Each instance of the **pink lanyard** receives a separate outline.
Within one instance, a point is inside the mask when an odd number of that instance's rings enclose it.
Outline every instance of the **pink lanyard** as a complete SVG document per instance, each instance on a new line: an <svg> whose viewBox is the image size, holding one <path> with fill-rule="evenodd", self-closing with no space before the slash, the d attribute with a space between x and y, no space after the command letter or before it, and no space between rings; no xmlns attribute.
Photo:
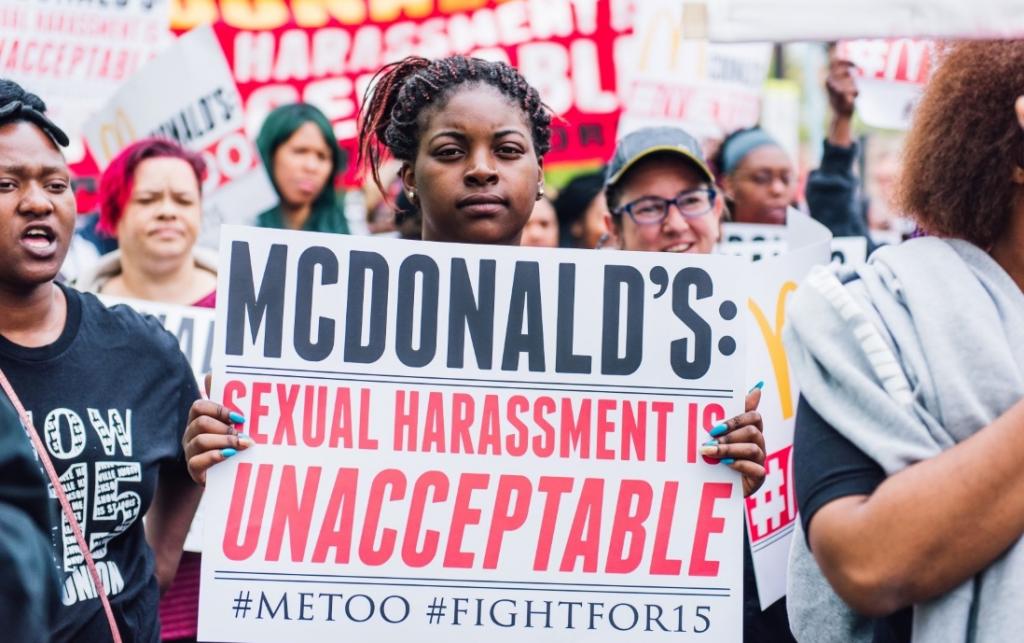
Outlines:
<svg viewBox="0 0 1024 643"><path fill-rule="evenodd" d="M114 643L121 643L121 639L116 621L104 587L90 550L86 544L84 536L47 452L13 388L4 374L0 369L0 384L15 407L44 468L61 505L63 513L70 525L92 578L106 615Z"/></svg>

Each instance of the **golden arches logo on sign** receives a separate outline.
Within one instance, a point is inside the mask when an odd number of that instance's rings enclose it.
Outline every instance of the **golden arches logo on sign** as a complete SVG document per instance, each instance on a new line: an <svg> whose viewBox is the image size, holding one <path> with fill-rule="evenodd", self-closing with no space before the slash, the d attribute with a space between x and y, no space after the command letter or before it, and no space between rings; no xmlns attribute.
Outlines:
<svg viewBox="0 0 1024 643"><path fill-rule="evenodd" d="M785 320L785 306L788 295L797 290L797 284L792 281L786 281L780 288L777 298L775 313L775 324L773 329L765 313L757 302L751 297L748 302L748 307L754 317L761 332L770 356L778 389L783 419L791 419L795 413L788 359L782 337Z"/></svg>
<svg viewBox="0 0 1024 643"><path fill-rule="evenodd" d="M687 63L682 58L684 40L699 48L697 71L699 77L707 76L707 48L705 40L706 5L687 2L682 8L681 15L675 9L666 7L655 10L648 18L646 24L635 26L634 33L639 42L639 47L636 62L636 70L642 72L658 71L672 73L681 71L682 66ZM652 60L655 50L663 55L659 58ZM692 55L696 52L690 51L686 55ZM653 64L659 65L654 69Z"/></svg>
<svg viewBox="0 0 1024 643"><path fill-rule="evenodd" d="M118 152L136 140L136 134L130 119L123 109L118 108L115 113L113 122L101 124L99 128L99 138L104 164L109 163Z"/></svg>

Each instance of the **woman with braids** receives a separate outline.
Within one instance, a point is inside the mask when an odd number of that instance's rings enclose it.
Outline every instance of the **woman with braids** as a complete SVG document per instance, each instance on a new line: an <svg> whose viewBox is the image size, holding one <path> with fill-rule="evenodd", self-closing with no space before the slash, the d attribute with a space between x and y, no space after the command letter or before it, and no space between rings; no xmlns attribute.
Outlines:
<svg viewBox="0 0 1024 643"><path fill-rule="evenodd" d="M35 445L38 466L45 466L59 504L50 533L51 561L56 567L60 585L60 604L50 636L51 641L109 641L115 628L126 641L159 641L158 599L175 575L187 531L202 492L188 477L180 442L192 402L199 397L197 385L176 338L151 317L144 317L124 306L105 307L96 297L55 282L74 230L76 208L67 164L60 148L68 143L67 136L46 117L44 101L10 81L0 81L0 367L24 409L22 437ZM9 640L17 634L5 630L0 637Z"/></svg>
<svg viewBox="0 0 1024 643"><path fill-rule="evenodd" d="M361 158L368 164L379 187L379 167L386 153L402 163L400 174L406 195L421 213L423 240L518 245L523 229L544 189L543 156L550 148L550 115L537 93L516 70L508 65L459 56L437 60L412 57L384 68L378 75L376 89L364 107L360 143Z"/></svg>
<svg viewBox="0 0 1024 643"><path fill-rule="evenodd" d="M513 68L505 64L457 56L438 60L410 57L384 68L376 77L372 95L363 108L360 145L362 158L378 181L381 162L389 155L402 163L401 175L405 193L422 216L422 238L430 241L506 245L520 245L523 229L543 191L543 156L550 147L550 115L535 89ZM763 443L752 436L748 441L726 439L708 455L722 460L743 475L744 493L753 493L763 481ZM216 450L230 445L227 424L217 427L209 423L191 427L186 435L186 448L193 477L200 482L211 465L223 459ZM742 429L758 418L746 412L716 427L715 437L731 434L747 435ZM213 431L223 434L215 440L202 435Z"/></svg>
<svg viewBox="0 0 1024 643"><path fill-rule="evenodd" d="M794 538L790 569L789 607L794 630L801 639L826 642L990 642L1020 640L1018 620L1024 594L1024 440L1024 249L1024 41L981 41L953 45L943 53L917 108L905 148L899 203L930 236L877 250L866 266L836 275L824 269L813 271L791 302L787 341L791 364L803 390L795 426L794 478L803 531Z"/></svg>

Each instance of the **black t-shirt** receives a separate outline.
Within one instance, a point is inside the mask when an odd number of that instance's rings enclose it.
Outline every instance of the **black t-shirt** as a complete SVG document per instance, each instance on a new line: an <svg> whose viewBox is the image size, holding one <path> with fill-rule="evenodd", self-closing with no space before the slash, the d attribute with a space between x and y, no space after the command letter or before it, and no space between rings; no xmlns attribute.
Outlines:
<svg viewBox="0 0 1024 643"><path fill-rule="evenodd" d="M79 521L112 604L124 641L159 641L158 592L152 551L146 542L142 518L153 499L161 466L185 467L180 441L191 403L200 396L194 377L174 338L153 317L144 317L125 306L105 307L96 297L61 286L67 300L67 319L60 337L47 347L25 348L0 337L0 362L43 441ZM52 637L53 641L110 641L109 627L76 540L57 506L51 540L61 583L61 603Z"/></svg>
<svg viewBox="0 0 1024 643"><path fill-rule="evenodd" d="M886 478L885 472L879 465L822 418L801 395L796 415L794 433L793 472L796 497L805 534L809 534L809 525L815 513L831 501L852 495L870 495ZM910 643L912 627L912 608L906 608L884 618L875 619L873 643Z"/></svg>

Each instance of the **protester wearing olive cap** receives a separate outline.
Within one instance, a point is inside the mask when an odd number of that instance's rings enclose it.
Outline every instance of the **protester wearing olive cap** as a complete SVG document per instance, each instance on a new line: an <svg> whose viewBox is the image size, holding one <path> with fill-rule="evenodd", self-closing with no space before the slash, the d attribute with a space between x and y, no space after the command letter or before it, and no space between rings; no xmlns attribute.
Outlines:
<svg viewBox="0 0 1024 643"><path fill-rule="evenodd" d="M627 135L617 144L615 152L606 169L605 194L607 206L606 225L617 246L631 250L685 252L704 254L712 252L719 238L720 221L725 208L714 183L714 176L704 160L697 141L682 129L669 127L643 128Z"/></svg>
<svg viewBox="0 0 1024 643"><path fill-rule="evenodd" d="M607 168L605 191L609 211L606 220L618 247L627 250L678 252L704 254L712 252L719 238L720 221L724 211L723 197L715 187L713 174L705 161L698 141L679 128L660 127L637 130L621 139ZM761 395L761 384L757 384L746 397L744 413L711 430L712 439L701 449L703 454L717 459L742 473L745 496L754 493L764 480L764 446L762 421L757 409ZM784 599L761 612L748 544L744 539L744 640L749 641L791 642Z"/></svg>

